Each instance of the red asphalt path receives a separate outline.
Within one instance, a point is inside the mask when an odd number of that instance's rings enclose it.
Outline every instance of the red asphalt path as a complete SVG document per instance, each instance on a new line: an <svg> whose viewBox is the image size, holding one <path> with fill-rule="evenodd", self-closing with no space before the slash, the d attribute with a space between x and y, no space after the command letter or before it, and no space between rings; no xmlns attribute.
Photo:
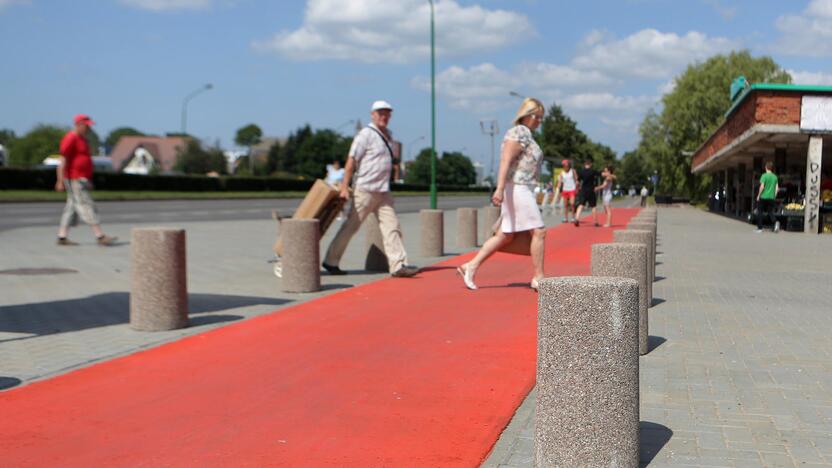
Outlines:
<svg viewBox="0 0 832 468"><path fill-rule="evenodd" d="M529 258L498 253L483 265L477 277L479 291L467 291L453 268L472 256L468 254L435 265L415 279L385 279L148 350L1 393L0 462L5 466L51 466L74 467L115 466L478 466L534 384L536 352L536 294L526 287L533 273ZM547 238L547 276L588 275L591 244L612 241L612 229L563 225L550 229ZM637 210L617 209L619 230Z"/></svg>

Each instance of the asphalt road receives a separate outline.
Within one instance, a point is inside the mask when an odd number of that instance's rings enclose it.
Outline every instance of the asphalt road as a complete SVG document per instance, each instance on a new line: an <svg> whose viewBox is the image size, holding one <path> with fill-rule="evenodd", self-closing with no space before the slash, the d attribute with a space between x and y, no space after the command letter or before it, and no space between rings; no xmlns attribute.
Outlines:
<svg viewBox="0 0 832 468"><path fill-rule="evenodd" d="M217 221L271 219L272 210L278 210L282 216L290 216L300 203L301 199L251 199L249 200L189 200L96 202L98 210L103 225L119 223L169 223L179 221ZM64 204L60 202L41 202L37 203L0 203L0 231L23 227L53 225L57 227ZM472 196L454 196L440 197L438 203L440 209L450 210L462 207L482 207L488 203L488 195L484 193ZM396 197L396 210L402 213L416 212L429 206L429 197L425 196Z"/></svg>

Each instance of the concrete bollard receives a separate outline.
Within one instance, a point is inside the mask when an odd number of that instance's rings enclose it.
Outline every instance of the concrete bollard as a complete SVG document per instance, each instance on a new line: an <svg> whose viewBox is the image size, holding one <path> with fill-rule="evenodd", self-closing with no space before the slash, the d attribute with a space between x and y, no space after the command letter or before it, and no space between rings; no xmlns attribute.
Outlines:
<svg viewBox="0 0 832 468"><path fill-rule="evenodd" d="M376 272L389 272L389 264L384 250L383 239L380 228L378 218L374 213L370 213L364 222L365 226L366 240L366 247L367 251L365 261L365 270Z"/></svg>
<svg viewBox="0 0 832 468"><path fill-rule="evenodd" d="M609 243L605 244L593 244L591 258L591 276L629 278L637 281L639 285L639 304L638 317L639 355L647 354L649 333L648 324L648 271L647 266L648 250L647 245L640 243Z"/></svg>
<svg viewBox="0 0 832 468"><path fill-rule="evenodd" d="M484 220L482 228L482 235L483 243L492 237L494 233L492 228L500 216L501 212L501 208L493 205L489 205L483 208L483 218Z"/></svg>
<svg viewBox="0 0 832 468"><path fill-rule="evenodd" d="M613 232L614 242L629 243L636 243L644 245L647 250L647 257L645 258L646 282L647 283L646 290L647 306L649 309L652 305L653 293L652 289L653 285L652 276L655 263L655 253L652 248L652 232L644 230L617 230Z"/></svg>
<svg viewBox="0 0 832 468"><path fill-rule="evenodd" d="M477 209L463 207L457 209L457 247L464 248L477 248Z"/></svg>
<svg viewBox="0 0 832 468"><path fill-rule="evenodd" d="M535 467L639 467L639 425L638 282L625 278L593 277L560 277L541 280L539 291L536 427L534 441Z"/></svg>
<svg viewBox="0 0 832 468"><path fill-rule="evenodd" d="M424 257L439 257L444 255L444 211L436 209L422 209L420 213L421 245L421 255Z"/></svg>
<svg viewBox="0 0 832 468"><path fill-rule="evenodd" d="M320 234L319 221L315 219L284 219L281 223L281 237L285 246L282 261L283 266L282 273L282 287L284 292L298 293L319 291L321 286L320 277L320 257L319 246Z"/></svg>
<svg viewBox="0 0 832 468"><path fill-rule="evenodd" d="M183 328L188 325L188 307L186 245L186 232L182 229L152 227L154 228L133 228L131 234L131 281L130 306L130 327L135 330L144 331L162 331Z"/></svg>
<svg viewBox="0 0 832 468"><path fill-rule="evenodd" d="M653 222L637 221L631 221L628 225L628 229L641 230L648 230L652 232L653 249L652 260L652 281L655 281L655 257L657 249L657 223Z"/></svg>

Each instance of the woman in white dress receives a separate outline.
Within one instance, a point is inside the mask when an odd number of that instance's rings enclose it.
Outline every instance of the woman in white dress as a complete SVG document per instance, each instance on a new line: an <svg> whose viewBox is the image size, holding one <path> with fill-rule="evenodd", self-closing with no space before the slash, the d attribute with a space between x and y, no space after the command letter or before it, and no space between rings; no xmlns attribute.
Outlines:
<svg viewBox="0 0 832 468"><path fill-rule="evenodd" d="M491 238L487 240L474 258L457 268L466 286L473 290L477 289L474 279L480 265L502 246L510 242L516 232L532 231L530 250L534 271L530 286L537 291L538 281L544 277L544 258L545 226L536 201L534 190L538 183L543 156L541 149L533 139L532 132L538 128L542 122L545 110L543 105L538 99L526 98L520 107L513 122L514 126L506 132L501 149L500 167L497 182L497 186L492 198L493 204L501 206L501 227Z"/></svg>

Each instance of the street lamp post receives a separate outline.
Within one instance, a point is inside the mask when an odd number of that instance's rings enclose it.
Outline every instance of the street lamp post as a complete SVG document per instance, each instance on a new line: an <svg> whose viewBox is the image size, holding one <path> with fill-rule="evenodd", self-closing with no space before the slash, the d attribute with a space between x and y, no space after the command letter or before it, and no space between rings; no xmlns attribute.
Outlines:
<svg viewBox="0 0 832 468"><path fill-rule="evenodd" d="M340 131L343 128L348 125L356 123L356 120L352 119L349 120L340 125L336 128L336 132Z"/></svg>
<svg viewBox="0 0 832 468"><path fill-rule="evenodd" d="M213 85L210 83L208 83L186 96L183 101L181 115L181 132L183 136L187 134L187 105L189 101L202 92L212 89Z"/></svg>
<svg viewBox="0 0 832 468"><path fill-rule="evenodd" d="M491 136L491 157L489 174L493 184L495 176L494 173L495 151L494 140L495 135L499 132L497 120L481 120L480 122L482 133Z"/></svg>
<svg viewBox="0 0 832 468"><path fill-rule="evenodd" d="M522 99L525 99L525 96L521 95L521 94L514 91L509 91L509 95L515 97Z"/></svg>
<svg viewBox="0 0 832 468"><path fill-rule="evenodd" d="M431 173L430 196L430 205L431 209L437 209L436 166L436 137L435 114L435 37L434 14L434 0L430 0L430 23L431 45Z"/></svg>
<svg viewBox="0 0 832 468"><path fill-rule="evenodd" d="M413 145L419 141L423 140L427 137L423 136L421 136L417 138L408 143L407 148L408 146L408 160L412 160L412 149Z"/></svg>

